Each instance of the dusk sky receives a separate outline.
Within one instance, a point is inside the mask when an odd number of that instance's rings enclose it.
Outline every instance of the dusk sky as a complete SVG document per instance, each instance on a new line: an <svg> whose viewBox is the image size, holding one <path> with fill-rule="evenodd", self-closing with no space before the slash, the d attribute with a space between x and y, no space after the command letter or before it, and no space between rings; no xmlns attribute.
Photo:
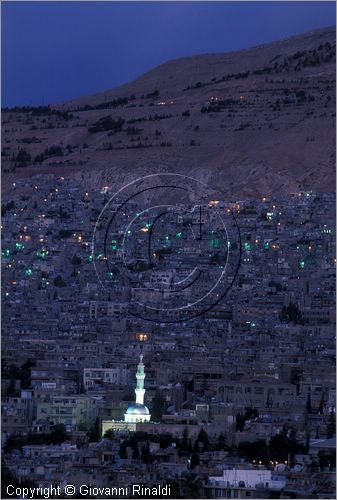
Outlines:
<svg viewBox="0 0 337 500"><path fill-rule="evenodd" d="M111 88L131 80L150 69L170 59L194 54L231 51L272 41L319 28L335 25L335 2L327 2L126 2L26 2L2 2L2 106L27 105L40 105L43 98L45 104L59 102Z"/></svg>

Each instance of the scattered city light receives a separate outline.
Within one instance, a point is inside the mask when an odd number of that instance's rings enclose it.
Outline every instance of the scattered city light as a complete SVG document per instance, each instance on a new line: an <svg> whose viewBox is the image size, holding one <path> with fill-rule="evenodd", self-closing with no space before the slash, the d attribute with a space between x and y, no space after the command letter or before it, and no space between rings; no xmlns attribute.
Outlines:
<svg viewBox="0 0 337 500"><path fill-rule="evenodd" d="M211 242L212 247L217 248L221 247L220 246L220 240L216 238L214 239L212 239Z"/></svg>
<svg viewBox="0 0 337 500"><path fill-rule="evenodd" d="M42 259L46 258L49 253L49 251L44 249L41 250L36 252L37 257Z"/></svg>
<svg viewBox="0 0 337 500"><path fill-rule="evenodd" d="M148 335L143 333L139 333L137 336L138 340L142 341L146 341L148 339Z"/></svg>

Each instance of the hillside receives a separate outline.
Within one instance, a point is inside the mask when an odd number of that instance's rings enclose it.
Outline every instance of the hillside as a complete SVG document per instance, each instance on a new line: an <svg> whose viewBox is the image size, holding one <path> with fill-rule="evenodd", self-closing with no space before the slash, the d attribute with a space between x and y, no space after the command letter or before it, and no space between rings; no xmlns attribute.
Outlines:
<svg viewBox="0 0 337 500"><path fill-rule="evenodd" d="M326 28L266 45L231 53L202 55L170 61L148 72L137 79L118 88L46 108L4 110L2 114L2 143L3 189L15 178L41 173L77 176L91 189L104 184L115 185L148 173L168 171L184 173L207 181L211 184L221 188L233 199L306 189L318 191L334 190L335 180L335 28Z"/></svg>

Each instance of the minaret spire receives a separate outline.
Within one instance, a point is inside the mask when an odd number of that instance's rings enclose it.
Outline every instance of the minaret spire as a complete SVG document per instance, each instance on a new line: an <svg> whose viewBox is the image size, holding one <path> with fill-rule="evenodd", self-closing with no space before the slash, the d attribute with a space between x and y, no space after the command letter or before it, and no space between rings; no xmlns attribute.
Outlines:
<svg viewBox="0 0 337 500"><path fill-rule="evenodd" d="M144 397L145 393L144 384L145 374L144 369L143 358L143 354L140 354L140 361L137 367L136 378L137 381L136 386L135 392L136 396L136 403L139 404L143 405L144 403Z"/></svg>
<svg viewBox="0 0 337 500"><path fill-rule="evenodd" d="M143 354L140 354L140 359L137 367L136 376L136 386L135 390L136 398L136 402L130 405L124 415L124 421L128 423L146 422L150 421L151 416L148 409L144 404L144 394L145 396L144 382L145 376L143 360Z"/></svg>

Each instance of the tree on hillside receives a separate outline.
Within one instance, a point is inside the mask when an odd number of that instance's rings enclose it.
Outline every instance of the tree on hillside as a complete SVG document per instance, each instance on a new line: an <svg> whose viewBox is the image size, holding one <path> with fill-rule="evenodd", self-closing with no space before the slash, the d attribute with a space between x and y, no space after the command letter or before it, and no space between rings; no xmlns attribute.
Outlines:
<svg viewBox="0 0 337 500"><path fill-rule="evenodd" d="M225 450L227 447L226 439L224 434L222 433L220 433L217 438L217 440L214 446L214 450Z"/></svg>
<svg viewBox="0 0 337 500"><path fill-rule="evenodd" d="M165 399L161 391L157 390L154 397L153 396L152 405L152 416L153 420L161 422L162 416L165 410Z"/></svg>
<svg viewBox="0 0 337 500"><path fill-rule="evenodd" d="M92 442L98 442L101 436L101 428L100 421L99 417L96 417L94 424L88 433L89 441Z"/></svg>
<svg viewBox="0 0 337 500"><path fill-rule="evenodd" d="M202 428L199 433L197 438L197 442L202 444L203 448L203 451L208 451L209 447L209 440L207 432Z"/></svg>
<svg viewBox="0 0 337 500"><path fill-rule="evenodd" d="M310 414L312 413L311 396L311 392L309 387L308 392L308 394L306 404L306 409L309 415Z"/></svg>
<svg viewBox="0 0 337 500"><path fill-rule="evenodd" d="M65 281L64 281L60 275L58 275L54 280L54 286L61 288L59 287L66 287L67 285Z"/></svg>
<svg viewBox="0 0 337 500"><path fill-rule="evenodd" d="M191 457L190 466L191 469L193 469L198 465L200 464L200 458L198 453L193 453Z"/></svg>
<svg viewBox="0 0 337 500"><path fill-rule="evenodd" d="M296 324L301 323L302 319L302 315L296 303L290 302L287 306L283 306L281 311L280 316L281 321L288 323L292 322L292 323Z"/></svg>
<svg viewBox="0 0 337 500"><path fill-rule="evenodd" d="M103 438L113 440L114 438L115 433L114 433L113 429L108 429L104 434Z"/></svg>
<svg viewBox="0 0 337 500"><path fill-rule="evenodd" d="M334 412L332 411L330 411L326 429L326 437L328 438L332 438L336 433L336 416Z"/></svg>

